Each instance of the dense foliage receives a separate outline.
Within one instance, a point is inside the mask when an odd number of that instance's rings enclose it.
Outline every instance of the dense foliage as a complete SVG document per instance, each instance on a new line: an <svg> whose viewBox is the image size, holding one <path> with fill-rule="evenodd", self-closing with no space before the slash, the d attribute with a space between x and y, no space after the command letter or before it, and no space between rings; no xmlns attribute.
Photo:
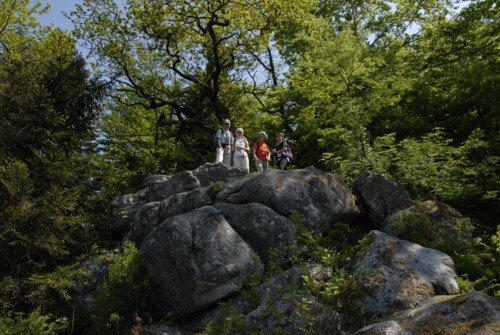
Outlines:
<svg viewBox="0 0 500 335"><path fill-rule="evenodd" d="M28 0L0 0L0 253L0 329L20 333L27 327L38 327L40 333L52 334L65 326L75 330L70 317L74 309L70 301L71 279L79 274L79 262L99 249L114 246L120 237L109 234L109 201L113 196L132 192L146 176L159 173L172 174L214 159L208 140L223 118L231 118L234 127L243 127L252 144L260 131L284 131L294 149L294 167L313 166L340 174L349 184L366 169L381 173L404 186L415 200L437 199L448 203L470 218L474 243L459 252L465 274L492 285L498 280L500 173L500 40L500 9L494 0L475 0L461 3L445 0L402 1L260 0L242 2L231 0L129 1L83 0L69 16L76 27L72 33L38 25L36 18L50 10ZM111 319L120 321L122 311L110 302L125 280L109 277L101 291L101 314L94 316L93 326L103 330ZM122 260L130 260L131 287L144 285L135 275L140 257L126 248ZM76 39L89 48L93 67L87 64L76 48ZM426 224L410 228L425 233ZM444 247L441 240L430 242Z"/></svg>
<svg viewBox="0 0 500 335"><path fill-rule="evenodd" d="M89 82L84 60L77 52L74 39L62 31L41 29L32 15L42 10L37 5L29 9L27 1L1 1L1 7L0 100L0 213L0 249L3 255L0 266L1 283L0 302L3 316L12 310L31 311L32 306L49 309L57 303L51 297L35 294L37 285L29 279L34 275L53 271L60 265L73 261L88 248L93 233L88 221L87 205L84 200L89 191L86 158L89 142L93 137L95 94Z"/></svg>

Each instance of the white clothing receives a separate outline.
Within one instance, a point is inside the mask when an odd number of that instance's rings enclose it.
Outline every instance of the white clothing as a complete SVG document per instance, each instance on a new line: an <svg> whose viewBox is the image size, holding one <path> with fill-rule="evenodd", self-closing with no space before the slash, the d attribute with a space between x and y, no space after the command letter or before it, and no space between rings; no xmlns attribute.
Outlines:
<svg viewBox="0 0 500 335"><path fill-rule="evenodd" d="M240 148L236 149L233 155L233 165L234 167L243 168L247 170L247 173L249 173L249 161L248 154L247 150L249 149L248 141L244 138L238 139L240 138L236 138L234 148L241 147L246 148L248 149L244 149Z"/></svg>
<svg viewBox="0 0 500 335"><path fill-rule="evenodd" d="M233 157L233 165L234 167L243 168L247 170L247 173L249 173L249 161L248 156L243 156L239 157Z"/></svg>
<svg viewBox="0 0 500 335"><path fill-rule="evenodd" d="M231 166L231 144L233 140L233 135L230 130L225 131L222 128L218 133L219 138L221 147L216 148L216 158L215 162L217 163L221 162L225 165L229 167Z"/></svg>
<svg viewBox="0 0 500 335"><path fill-rule="evenodd" d="M248 149L248 143L246 139L244 138L240 139L236 138L234 144L235 148L239 146L240 147L247 147ZM242 157L248 157L248 155L247 150L239 148L241 149L235 149L234 156L235 158Z"/></svg>
<svg viewBox="0 0 500 335"><path fill-rule="evenodd" d="M231 152L230 147L225 147L227 148L217 148L216 151L216 163L222 162L225 165L229 167L231 166Z"/></svg>

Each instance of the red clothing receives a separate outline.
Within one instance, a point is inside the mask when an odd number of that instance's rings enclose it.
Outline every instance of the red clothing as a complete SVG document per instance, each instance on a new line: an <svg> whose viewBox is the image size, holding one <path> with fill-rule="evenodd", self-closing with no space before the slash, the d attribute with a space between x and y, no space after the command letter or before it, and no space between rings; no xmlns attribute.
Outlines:
<svg viewBox="0 0 500 335"><path fill-rule="evenodd" d="M264 143L256 142L253 146L253 150L255 150L256 154L256 155L259 160L266 161L268 160L269 148L266 143Z"/></svg>

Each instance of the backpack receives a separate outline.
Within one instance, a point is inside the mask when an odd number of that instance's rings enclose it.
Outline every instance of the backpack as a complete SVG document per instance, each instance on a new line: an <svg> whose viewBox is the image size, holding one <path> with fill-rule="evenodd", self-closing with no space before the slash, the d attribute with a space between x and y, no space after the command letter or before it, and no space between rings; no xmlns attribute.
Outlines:
<svg viewBox="0 0 500 335"><path fill-rule="evenodd" d="M210 146L211 150L215 150L217 147L218 143L218 139L220 135L221 131L221 129L218 129L212 137L210 144Z"/></svg>
<svg viewBox="0 0 500 335"><path fill-rule="evenodd" d="M291 162L292 161L294 156L293 157L293 153L290 147L288 145L287 147L287 151L286 151L288 158L288 162Z"/></svg>
<svg viewBox="0 0 500 335"><path fill-rule="evenodd" d="M289 142L287 138L285 138L287 148L286 152L288 163L289 163L293 160L294 156L291 148L289 145Z"/></svg>

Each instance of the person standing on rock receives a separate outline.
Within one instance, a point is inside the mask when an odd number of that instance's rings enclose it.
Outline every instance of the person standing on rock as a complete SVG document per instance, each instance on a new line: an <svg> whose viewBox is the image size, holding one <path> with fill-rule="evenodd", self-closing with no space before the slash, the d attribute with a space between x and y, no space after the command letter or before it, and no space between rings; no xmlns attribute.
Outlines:
<svg viewBox="0 0 500 335"><path fill-rule="evenodd" d="M280 169L283 170L285 169L287 164L288 164L288 153L287 155L288 146L283 134L280 132L276 132L275 137L276 135L276 145L272 151L274 158L275 166Z"/></svg>
<svg viewBox="0 0 500 335"><path fill-rule="evenodd" d="M259 138L257 142L253 145L253 156L257 170L257 171L262 172L260 171L268 170L268 163L270 159L270 151L268 146L265 142L267 139L267 134L262 131L259 134Z"/></svg>
<svg viewBox="0 0 500 335"><path fill-rule="evenodd" d="M223 128L218 131L217 135L216 158L216 163L222 162L225 165L229 167L231 166L231 154L233 150L234 137L232 133L229 128L230 128L231 123L229 119L225 119L223 122Z"/></svg>
<svg viewBox="0 0 500 335"><path fill-rule="evenodd" d="M247 174L249 171L249 161L248 152L250 149L248 141L244 136L244 132L242 128L236 128L236 137L234 141L234 145L233 164L234 167L243 168L247 170Z"/></svg>

